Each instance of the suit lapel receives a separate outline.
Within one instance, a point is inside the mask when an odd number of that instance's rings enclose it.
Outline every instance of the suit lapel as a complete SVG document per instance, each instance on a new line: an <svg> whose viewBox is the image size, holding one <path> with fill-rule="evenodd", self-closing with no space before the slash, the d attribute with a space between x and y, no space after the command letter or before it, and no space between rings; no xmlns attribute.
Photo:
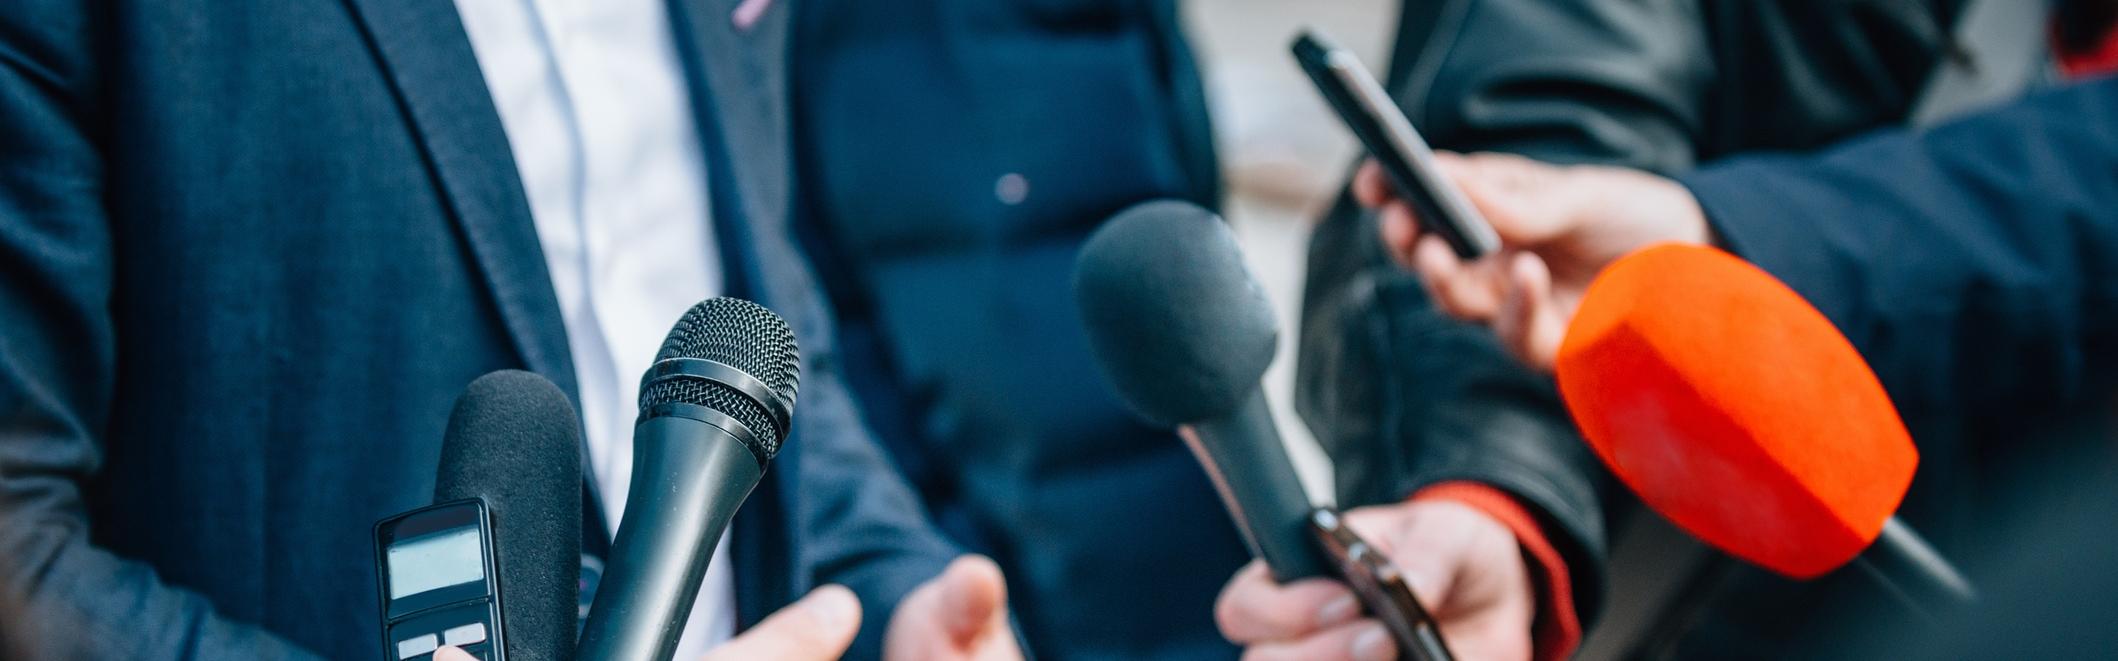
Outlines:
<svg viewBox="0 0 2118 661"><path fill-rule="evenodd" d="M776 256L759 255L759 238L769 242L784 236L788 221L791 170L786 70L788 29L793 3L789 0L669 0L669 5L694 98L701 136L707 143L716 229L731 240L721 242L730 254L731 292L769 304L778 287L760 273L761 262L770 263Z"/></svg>
<svg viewBox="0 0 2118 661"><path fill-rule="evenodd" d="M454 4L446 0L347 0L385 67L447 203L486 280L514 346L527 368L553 380L567 393L578 395L559 311L509 144Z"/></svg>

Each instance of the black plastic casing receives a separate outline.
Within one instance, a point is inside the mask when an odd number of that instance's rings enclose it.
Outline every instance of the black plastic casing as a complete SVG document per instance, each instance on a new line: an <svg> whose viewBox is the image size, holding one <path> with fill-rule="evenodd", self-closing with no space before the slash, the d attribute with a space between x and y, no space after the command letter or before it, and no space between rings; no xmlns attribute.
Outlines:
<svg viewBox="0 0 2118 661"><path fill-rule="evenodd" d="M1337 48L1314 33L1305 31L1289 46L1292 54L1327 102L1377 162L1403 199L1411 206L1423 229L1441 236L1460 259L1473 260L1499 250L1499 236L1459 190L1438 172L1431 150L1368 70L1350 53Z"/></svg>
<svg viewBox="0 0 2118 661"><path fill-rule="evenodd" d="M505 661L501 592L496 580L499 575L495 556L491 515L482 498L468 498L417 509L379 521L374 527L378 589L382 618L383 659L398 661L397 641L423 632L439 635L450 628L483 621L487 634L484 641L464 646L463 650L485 661ZM394 599L390 599L390 574L387 552L396 542L472 525L477 530L485 578L477 582L444 587ZM415 658L432 658L430 654Z"/></svg>

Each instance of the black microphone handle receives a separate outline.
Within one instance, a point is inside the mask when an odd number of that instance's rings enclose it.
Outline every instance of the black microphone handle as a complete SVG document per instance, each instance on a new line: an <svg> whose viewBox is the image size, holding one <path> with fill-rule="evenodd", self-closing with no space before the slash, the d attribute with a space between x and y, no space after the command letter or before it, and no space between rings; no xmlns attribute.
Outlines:
<svg viewBox="0 0 2118 661"><path fill-rule="evenodd" d="M1179 432L1204 467L1254 555L1265 560L1275 579L1282 583L1308 577L1335 576L1308 529L1308 516L1314 508L1293 468L1261 389L1254 389L1231 414L1182 426Z"/></svg>
<svg viewBox="0 0 2118 661"><path fill-rule="evenodd" d="M735 436L707 422L678 415L664 415L640 421L635 427L633 475L624 512L611 551L606 575L596 595L577 650L578 661L663 661L671 658L695 601L712 554L732 518L764 474L758 460Z"/></svg>
<svg viewBox="0 0 2118 661"><path fill-rule="evenodd" d="M1893 516L1886 520L1878 538L1853 561L1870 575L1891 589L1911 608L1932 618L1972 605L1976 600L1976 592L1968 580L1946 559L1909 526Z"/></svg>

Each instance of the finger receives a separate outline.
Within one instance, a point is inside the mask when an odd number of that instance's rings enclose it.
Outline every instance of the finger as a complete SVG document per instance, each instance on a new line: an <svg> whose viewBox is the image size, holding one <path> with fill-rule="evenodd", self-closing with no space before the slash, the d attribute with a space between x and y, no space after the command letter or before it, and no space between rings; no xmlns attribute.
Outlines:
<svg viewBox="0 0 2118 661"><path fill-rule="evenodd" d="M1481 323L1489 321L1496 312L1501 292L1495 291L1495 283L1482 271L1483 265L1462 262L1444 240L1431 236L1420 239L1414 255L1415 268L1430 294L1444 312L1463 320Z"/></svg>
<svg viewBox="0 0 2118 661"><path fill-rule="evenodd" d="M1353 620L1360 614L1360 604L1344 585L1325 579L1305 579L1282 585L1274 581L1261 561L1253 561L1237 573L1217 600L1215 611L1216 620L1224 636L1233 642L1243 644L1294 639L1328 627Z"/></svg>
<svg viewBox="0 0 2118 661"><path fill-rule="evenodd" d="M1399 570L1418 601L1431 611L1441 608L1454 588L1459 551L1452 548L1456 536L1424 534L1422 512L1418 509L1407 512L1394 505L1355 509L1345 515L1346 525L1364 540L1378 547Z"/></svg>
<svg viewBox="0 0 2118 661"><path fill-rule="evenodd" d="M1378 162L1371 158L1364 161L1355 174L1352 187L1356 200L1364 207L1378 207L1396 196Z"/></svg>
<svg viewBox="0 0 2118 661"><path fill-rule="evenodd" d="M1538 294L1538 282L1528 274L1529 264L1538 260L1535 256L1521 253L1512 253L1504 256L1508 286L1502 301L1500 314L1496 315L1492 328L1510 354L1525 363L1532 363L1532 355L1527 349L1531 343L1526 336L1536 305L1535 298Z"/></svg>
<svg viewBox="0 0 2118 661"><path fill-rule="evenodd" d="M1513 154L1478 153L1445 162L1442 168L1466 199L1497 233L1504 246L1533 246L1545 241L1578 211L1577 192L1558 167Z"/></svg>
<svg viewBox="0 0 2118 661"><path fill-rule="evenodd" d="M1401 266L1408 269L1416 268L1414 257L1417 243L1421 236L1421 229L1408 205L1400 203L1392 203L1381 206L1377 213L1377 221L1379 234L1386 249Z"/></svg>
<svg viewBox="0 0 2118 661"><path fill-rule="evenodd" d="M432 661L477 661L475 657L457 647L444 645L438 648L432 653Z"/></svg>
<svg viewBox="0 0 2118 661"><path fill-rule="evenodd" d="M1363 618L1354 622L1343 624L1295 641L1262 643L1247 648L1242 656L1242 661L1390 661L1396 658L1397 652L1394 641L1383 626L1375 620Z"/></svg>
<svg viewBox="0 0 2118 661"><path fill-rule="evenodd" d="M824 661L839 658L849 646L858 630L861 619L861 606L853 593L842 585L827 585L814 590L797 602L769 616L741 635L707 653L701 661L733 661L753 659L780 659L794 661Z"/></svg>
<svg viewBox="0 0 2118 661"><path fill-rule="evenodd" d="M1563 339L1567 322L1552 294L1551 274L1542 259L1533 254L1517 254L1510 262L1508 276L1512 284L1506 306L1509 329L1501 334L1512 353L1529 365L1545 370L1551 369L1559 345Z"/></svg>
<svg viewBox="0 0 2118 661"><path fill-rule="evenodd" d="M982 555L965 555L953 561L939 578L942 610L941 621L949 636L958 642L967 643L992 630L996 624L1005 625L1006 586L1002 572L992 560Z"/></svg>
<svg viewBox="0 0 2118 661"><path fill-rule="evenodd" d="M1529 629L1523 622L1500 617L1487 617L1472 621L1457 621L1448 623L1443 630L1447 648L1454 658L1508 661L1526 661L1532 657L1534 646Z"/></svg>

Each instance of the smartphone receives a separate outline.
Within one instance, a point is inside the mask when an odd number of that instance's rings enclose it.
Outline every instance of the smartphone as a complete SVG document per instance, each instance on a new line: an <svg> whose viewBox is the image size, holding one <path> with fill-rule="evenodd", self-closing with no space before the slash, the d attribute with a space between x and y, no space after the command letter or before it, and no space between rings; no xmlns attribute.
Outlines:
<svg viewBox="0 0 2118 661"><path fill-rule="evenodd" d="M1432 151L1380 84L1351 52L1338 47L1307 29L1289 46L1296 60L1318 88L1324 98L1379 164L1402 198L1411 205L1424 230L1441 236L1461 259L1472 260L1499 250L1499 236L1459 189L1439 173Z"/></svg>
<svg viewBox="0 0 2118 661"><path fill-rule="evenodd" d="M1452 661L1453 657L1440 635L1436 622L1416 599L1400 571L1378 550L1363 540L1345 525L1336 511L1326 508L1312 510L1309 522L1311 533L1324 551L1337 565L1339 575L1350 585L1368 613L1383 623L1395 639L1401 658L1417 661Z"/></svg>

